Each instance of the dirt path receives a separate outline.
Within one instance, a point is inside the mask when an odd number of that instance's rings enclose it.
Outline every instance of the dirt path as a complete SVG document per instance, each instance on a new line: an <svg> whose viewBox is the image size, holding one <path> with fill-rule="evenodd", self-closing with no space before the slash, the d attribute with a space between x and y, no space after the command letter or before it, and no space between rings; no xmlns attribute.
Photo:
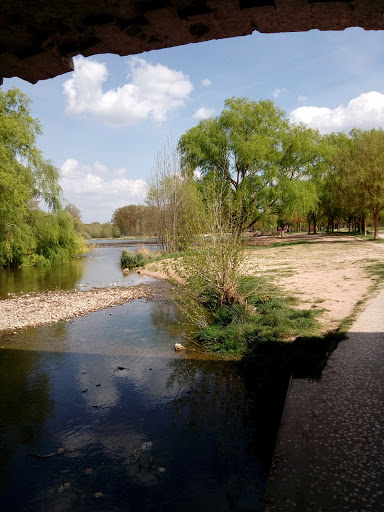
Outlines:
<svg viewBox="0 0 384 512"><path fill-rule="evenodd" d="M151 297L152 293L150 287L130 287L132 288L98 289L87 291L67 291L47 292L35 294L27 294L10 299L0 300L0 331L7 331L36 326L84 315L91 312L127 302L137 298Z"/></svg>

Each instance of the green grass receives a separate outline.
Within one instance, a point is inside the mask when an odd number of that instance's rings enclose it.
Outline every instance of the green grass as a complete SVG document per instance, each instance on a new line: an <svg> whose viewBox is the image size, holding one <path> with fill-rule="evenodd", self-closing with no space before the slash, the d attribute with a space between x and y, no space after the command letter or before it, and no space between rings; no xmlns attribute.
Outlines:
<svg viewBox="0 0 384 512"><path fill-rule="evenodd" d="M375 276L378 280L380 282L384 280L384 262L381 262L377 260L371 260L372 263L367 267L368 273L371 275Z"/></svg>
<svg viewBox="0 0 384 512"><path fill-rule="evenodd" d="M240 288L240 292L247 297L248 305L236 304L216 308L211 304L206 304L211 313L212 323L207 327L196 332L196 337L208 350L227 355L243 355L248 352L252 352L259 343L290 343L298 337L311 336L318 332L319 328L316 318L317 312L309 310L302 310L295 307L297 300L283 295L266 280L260 278L249 277L243 278Z"/></svg>

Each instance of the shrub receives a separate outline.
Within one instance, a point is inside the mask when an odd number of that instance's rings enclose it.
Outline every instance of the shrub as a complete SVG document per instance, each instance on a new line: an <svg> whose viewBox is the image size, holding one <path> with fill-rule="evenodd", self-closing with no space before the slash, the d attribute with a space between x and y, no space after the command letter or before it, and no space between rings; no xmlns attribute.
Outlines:
<svg viewBox="0 0 384 512"><path fill-rule="evenodd" d="M126 249L123 249L121 257L121 266L124 268L132 268L143 265L145 261L145 256L140 252L136 252L130 251Z"/></svg>
<svg viewBox="0 0 384 512"><path fill-rule="evenodd" d="M123 249L121 257L121 264L122 268L127 268L131 269L135 267L143 266L148 263L155 260L160 259L162 255L162 251L153 251L149 249L144 246L142 246L135 250L136 251L131 251L127 249Z"/></svg>

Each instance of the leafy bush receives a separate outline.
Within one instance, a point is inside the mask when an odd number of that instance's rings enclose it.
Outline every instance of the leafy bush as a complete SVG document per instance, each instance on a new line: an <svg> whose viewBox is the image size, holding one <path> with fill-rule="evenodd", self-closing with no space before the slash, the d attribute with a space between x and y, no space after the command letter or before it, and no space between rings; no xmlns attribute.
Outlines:
<svg viewBox="0 0 384 512"><path fill-rule="evenodd" d="M121 266L124 268L130 268L130 269L138 266L142 266L145 263L146 259L144 255L140 252L136 252L127 250L128 249L123 249L121 257Z"/></svg>
<svg viewBox="0 0 384 512"><path fill-rule="evenodd" d="M160 259L162 256L162 251L154 251L150 250L144 246L142 246L135 251L131 251L127 249L123 249L121 257L121 264L122 268L126 268L131 269L135 267L143 266L148 263Z"/></svg>

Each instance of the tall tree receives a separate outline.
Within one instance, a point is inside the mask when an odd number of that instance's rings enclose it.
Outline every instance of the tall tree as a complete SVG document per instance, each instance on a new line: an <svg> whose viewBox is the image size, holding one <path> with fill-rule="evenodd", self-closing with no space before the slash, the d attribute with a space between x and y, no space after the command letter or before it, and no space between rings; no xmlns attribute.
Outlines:
<svg viewBox="0 0 384 512"><path fill-rule="evenodd" d="M372 214L374 225L374 238L377 239L379 227L379 220L381 212L384 210L384 131L381 129L373 129L371 130L352 130L350 133L350 143L341 146L335 157L335 166L342 178L344 191L350 202L357 205L362 215L368 211Z"/></svg>
<svg viewBox="0 0 384 512"><path fill-rule="evenodd" d="M189 130L180 138L179 147L184 163L188 164L192 170L199 170L204 178L215 172L226 180L228 190L242 206L238 229L243 230L253 224L261 215L271 213L281 214L287 205L300 198L300 187L296 187L293 182L310 176L322 163L321 153L317 150L322 141L319 132L304 127L290 124L284 112L268 100L252 101L246 98L230 98L225 101L225 108L219 116L204 120ZM307 202L313 199L313 194L309 193Z"/></svg>
<svg viewBox="0 0 384 512"><path fill-rule="evenodd" d="M152 221L152 229L155 233L160 244L169 251L184 250L191 242L198 227L199 210L201 205L196 182L190 174L182 172L179 152L174 142L170 139L164 148L155 155L156 166L148 179L148 187L146 203L150 209Z"/></svg>
<svg viewBox="0 0 384 512"><path fill-rule="evenodd" d="M38 253L40 245L38 238L41 234L36 228L36 223L30 220L36 216L35 212L39 201L43 201L47 207L56 212L60 209L60 199L59 172L50 161L45 159L36 144L37 138L41 131L40 124L31 116L29 108L30 100L17 89L12 89L6 92L0 91L0 266L15 266L23 264L33 264L38 261L48 263L47 259ZM83 246L79 237L74 237L66 230L74 244L71 250L66 246L67 258L71 257ZM65 245L63 237L58 237L57 243L50 239L53 244L57 246L57 252L61 243ZM58 221L58 226L67 226L62 217ZM39 219L48 214L41 212Z"/></svg>

